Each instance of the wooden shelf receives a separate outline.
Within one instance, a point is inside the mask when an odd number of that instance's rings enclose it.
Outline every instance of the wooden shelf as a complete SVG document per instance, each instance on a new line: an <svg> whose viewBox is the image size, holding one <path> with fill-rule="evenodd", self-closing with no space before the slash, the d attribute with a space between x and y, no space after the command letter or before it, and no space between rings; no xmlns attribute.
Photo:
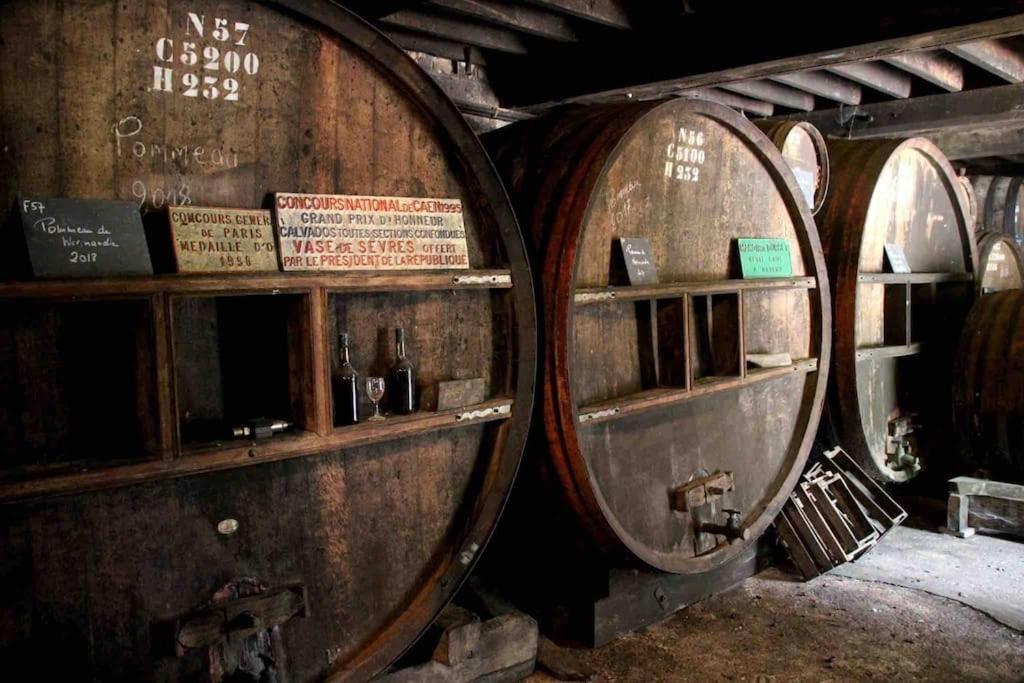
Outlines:
<svg viewBox="0 0 1024 683"><path fill-rule="evenodd" d="M297 293L321 287L330 292L357 291L416 291L474 289L503 289L512 287L511 271L500 269L372 273L348 272L341 273L296 272L202 275L163 275L139 278L63 280L46 280L0 283L0 299L72 299L144 297L162 293L188 295Z"/></svg>
<svg viewBox="0 0 1024 683"><path fill-rule="evenodd" d="M705 378L698 380L690 390L679 388L660 388L643 391L630 395L582 407L578 411L580 424L591 424L619 419L628 415L639 413L717 393L735 390L753 384L771 380L797 373L805 374L818 370L818 363L816 358L798 360L788 366L768 368L750 368L745 376Z"/></svg>
<svg viewBox="0 0 1024 683"><path fill-rule="evenodd" d="M866 347L855 350L855 359L858 361L876 359L901 357L915 355L921 353L922 346L919 342L908 345L897 345L874 347Z"/></svg>
<svg viewBox="0 0 1024 683"><path fill-rule="evenodd" d="M720 280L671 283L635 286L576 289L574 300L577 306L616 301L628 301L673 298L689 295L707 295L740 291L790 289L814 289L817 285L815 277L794 277L790 278L773 278L742 280Z"/></svg>
<svg viewBox="0 0 1024 683"><path fill-rule="evenodd" d="M924 284L958 282L974 282L974 277L973 273L957 272L937 273L859 273L857 279L858 283L873 284Z"/></svg>
<svg viewBox="0 0 1024 683"><path fill-rule="evenodd" d="M507 419L511 416L513 401L508 398L498 398L472 406L436 412L418 412L411 415L388 417L381 421L365 421L360 424L336 429L326 437L303 431L293 432L263 440L230 441L205 449L189 449L182 457L168 460L150 460L113 467L97 466L93 469L81 467L75 471L58 474L50 473L44 478L0 482L0 501L6 502L82 491L116 487L148 481L177 477L303 457L307 457L449 429Z"/></svg>

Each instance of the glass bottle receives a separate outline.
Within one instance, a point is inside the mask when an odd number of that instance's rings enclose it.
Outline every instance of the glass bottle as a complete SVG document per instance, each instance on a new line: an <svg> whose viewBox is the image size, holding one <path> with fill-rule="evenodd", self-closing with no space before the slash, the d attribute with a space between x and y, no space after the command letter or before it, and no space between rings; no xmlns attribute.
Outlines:
<svg viewBox="0 0 1024 683"><path fill-rule="evenodd" d="M340 365L332 383L332 389L334 404L334 425L352 425L359 422L358 405L358 374L350 363L349 336L346 332L339 335Z"/></svg>
<svg viewBox="0 0 1024 683"><path fill-rule="evenodd" d="M406 336L403 328L397 328L395 333L396 351L397 360L390 370L387 388L388 405L391 411L396 414L411 414L416 410L415 399L415 375L413 366L406 356Z"/></svg>

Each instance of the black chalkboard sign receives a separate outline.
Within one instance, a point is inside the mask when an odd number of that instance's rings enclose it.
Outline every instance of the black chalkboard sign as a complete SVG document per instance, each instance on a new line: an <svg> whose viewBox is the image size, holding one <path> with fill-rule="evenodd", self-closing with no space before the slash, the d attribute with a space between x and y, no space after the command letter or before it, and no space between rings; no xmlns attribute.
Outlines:
<svg viewBox="0 0 1024 683"><path fill-rule="evenodd" d="M153 269L138 206L134 202L60 198L20 198L19 205L25 245L32 275L38 278L79 278L133 275L152 275Z"/></svg>
<svg viewBox="0 0 1024 683"><path fill-rule="evenodd" d="M644 238L618 238L630 285L640 285L657 283L658 279L651 247L648 240Z"/></svg>

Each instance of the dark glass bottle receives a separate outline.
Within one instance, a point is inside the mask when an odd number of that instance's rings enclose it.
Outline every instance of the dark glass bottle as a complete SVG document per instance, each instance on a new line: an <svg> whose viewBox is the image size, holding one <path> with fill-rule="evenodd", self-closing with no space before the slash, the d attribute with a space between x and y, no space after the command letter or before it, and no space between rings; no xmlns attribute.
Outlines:
<svg viewBox="0 0 1024 683"><path fill-rule="evenodd" d="M350 363L349 338L348 333L341 333L339 337L340 365L332 383L332 389L334 404L334 419L335 425L352 425L358 423L359 419L358 410L358 374Z"/></svg>
<svg viewBox="0 0 1024 683"><path fill-rule="evenodd" d="M395 335L397 360L390 370L386 391L391 412L398 414L411 414L416 410L415 397L415 376L414 369L406 355L406 343L405 332L403 328L397 328Z"/></svg>

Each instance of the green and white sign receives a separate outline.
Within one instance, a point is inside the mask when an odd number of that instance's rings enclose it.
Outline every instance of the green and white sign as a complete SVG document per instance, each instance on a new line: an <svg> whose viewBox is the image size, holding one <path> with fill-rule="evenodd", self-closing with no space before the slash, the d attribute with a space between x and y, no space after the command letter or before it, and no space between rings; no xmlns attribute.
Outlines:
<svg viewBox="0 0 1024 683"><path fill-rule="evenodd" d="M738 246L743 279L791 277L793 273L788 240L779 238L737 238Z"/></svg>

